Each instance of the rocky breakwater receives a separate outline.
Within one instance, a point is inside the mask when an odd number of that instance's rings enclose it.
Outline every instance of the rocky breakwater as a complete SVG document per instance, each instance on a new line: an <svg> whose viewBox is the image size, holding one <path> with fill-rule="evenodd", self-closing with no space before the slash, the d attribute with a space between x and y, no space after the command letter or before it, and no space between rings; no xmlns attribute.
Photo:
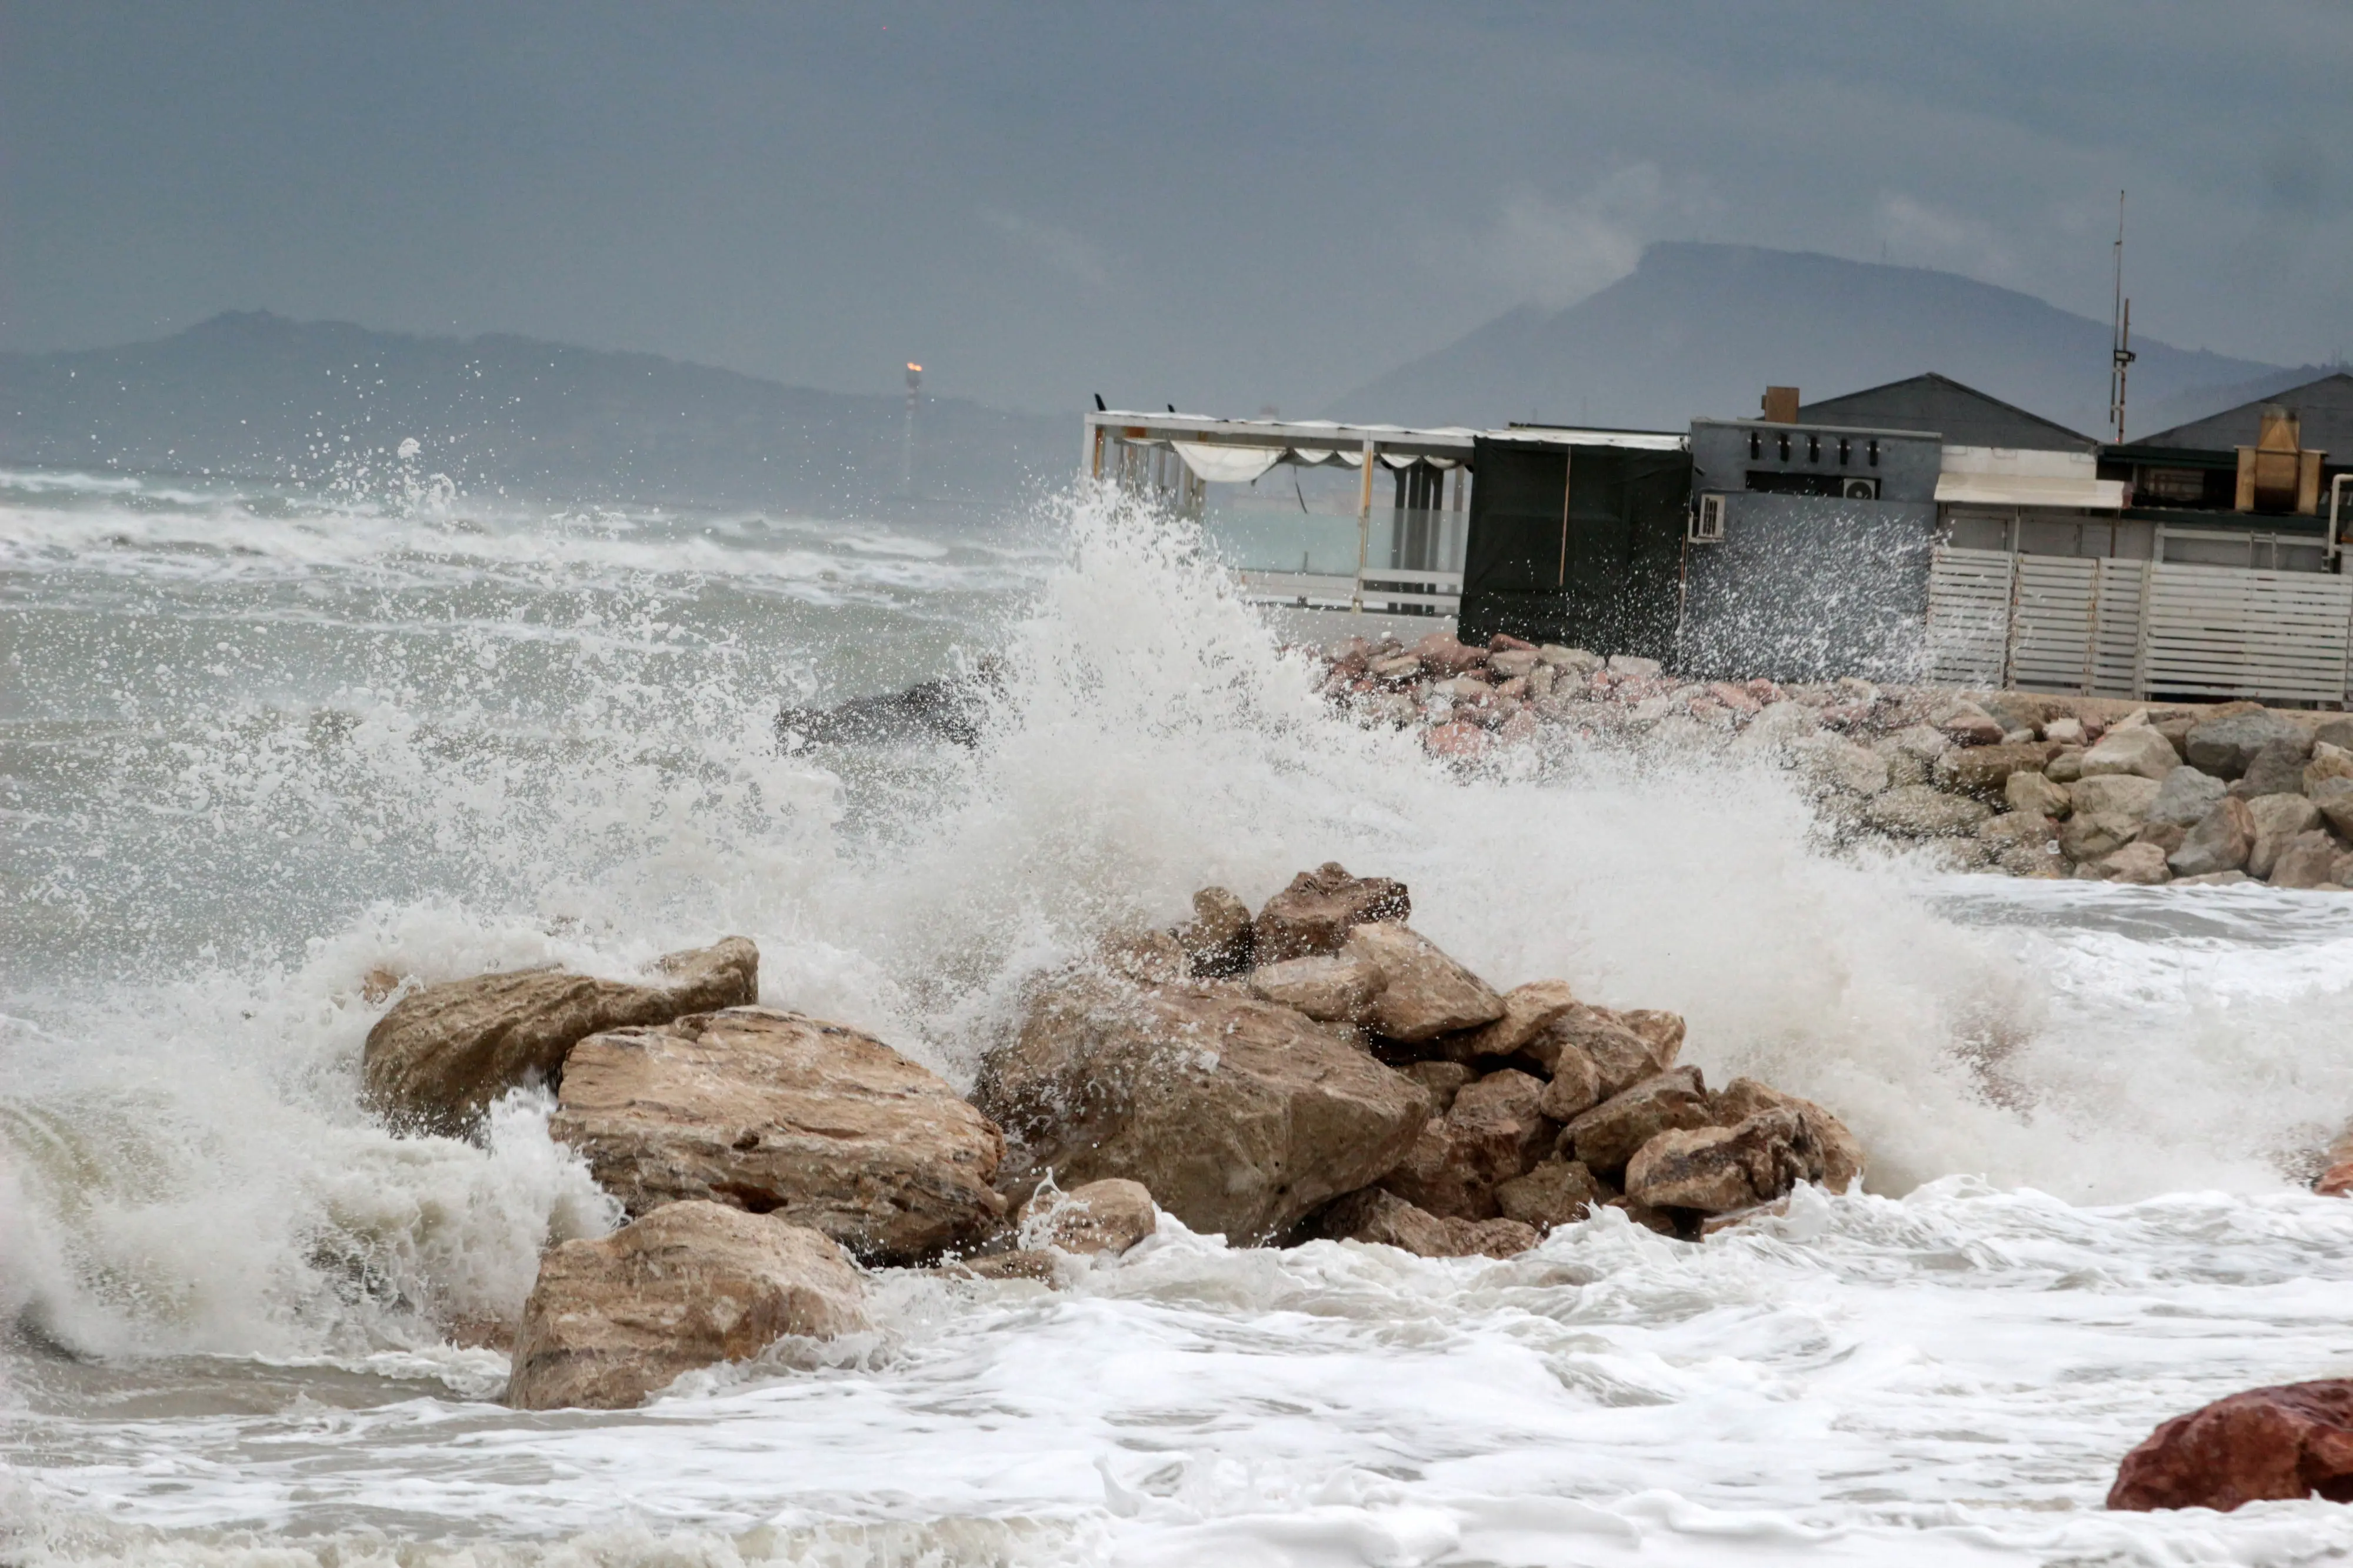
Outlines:
<svg viewBox="0 0 2353 1568"><path fill-rule="evenodd" d="M985 1058L972 1098L865 1032L756 1003L757 952L741 937L663 960L642 987L540 969L406 990L367 1037L367 1095L397 1131L470 1135L497 1095L535 1081L554 1090L550 1134L576 1152L628 1220L612 1235L551 1246L515 1329L509 1401L523 1408L634 1405L694 1368L757 1355L786 1337L828 1338L865 1330L865 1269L919 1266L965 1278L1059 1280L1155 1235L1163 1213L1237 1245L1295 1245L1317 1239L1393 1245L1428 1257L1511 1256L1605 1206L1678 1237L1782 1198L1801 1181L1845 1189L1862 1172L1854 1138L1823 1108L1743 1078L1716 1091L1681 1056L1685 1027L1672 1013L1597 1007L1555 979L1499 992L1412 929L1406 887L1330 865L1301 874L1255 912L1225 889L1203 889L1182 924L1109 937L1092 958L1034 980L1018 1028Z"/></svg>
<svg viewBox="0 0 2353 1568"><path fill-rule="evenodd" d="M1945 868L2151 884L2218 885L2255 879L2284 888L2342 890L2353 886L2353 715L2270 709L2246 702L2205 706L1885 686L1852 679L1820 685L1679 680L1652 660L1498 638L1476 648L1438 633L1409 646L1353 638L1323 651L1322 692L1366 722L1417 730L1431 754L1465 763L1556 735L1601 743L1669 742L1769 759L1796 772L1818 804L1826 836L1835 843L1894 842L1920 845Z"/></svg>

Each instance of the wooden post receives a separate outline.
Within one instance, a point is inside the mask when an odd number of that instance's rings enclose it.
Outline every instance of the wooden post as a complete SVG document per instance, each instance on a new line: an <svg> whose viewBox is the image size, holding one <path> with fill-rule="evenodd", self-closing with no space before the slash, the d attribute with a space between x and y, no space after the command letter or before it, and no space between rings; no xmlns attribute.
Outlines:
<svg viewBox="0 0 2353 1568"><path fill-rule="evenodd" d="M1368 437L1363 442L1361 473L1359 522L1359 551L1350 611L1356 615L1363 612L1364 582L1366 569L1369 542L1369 522L1375 470L1378 463L1378 449L1376 441Z"/></svg>

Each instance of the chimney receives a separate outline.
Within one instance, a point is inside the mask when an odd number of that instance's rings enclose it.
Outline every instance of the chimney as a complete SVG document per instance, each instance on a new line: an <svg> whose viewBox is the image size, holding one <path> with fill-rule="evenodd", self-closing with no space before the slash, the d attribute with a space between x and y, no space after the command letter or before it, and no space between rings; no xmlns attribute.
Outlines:
<svg viewBox="0 0 2353 1568"><path fill-rule="evenodd" d="M2322 453L2300 448L2300 416L2278 405L2265 405L2260 412L2258 440L2253 447L2238 447L2237 511L2316 514Z"/></svg>
<svg viewBox="0 0 2353 1568"><path fill-rule="evenodd" d="M1767 386L1762 399L1762 417L1767 423L1795 424L1799 418L1799 389L1795 386Z"/></svg>

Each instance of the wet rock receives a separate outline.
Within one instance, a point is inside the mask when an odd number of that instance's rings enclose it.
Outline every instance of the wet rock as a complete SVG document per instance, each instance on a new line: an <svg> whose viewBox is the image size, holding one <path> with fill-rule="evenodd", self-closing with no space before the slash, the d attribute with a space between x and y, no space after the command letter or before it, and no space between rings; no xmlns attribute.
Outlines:
<svg viewBox="0 0 2353 1568"><path fill-rule="evenodd" d="M2336 865L2342 849L2327 831L2315 830L2295 835L2277 851L2267 878L2273 887L2294 889L2313 889L2337 882Z"/></svg>
<svg viewBox="0 0 2353 1568"><path fill-rule="evenodd" d="M1472 1033L1457 1050L1450 1041L1449 1054L1466 1059L1510 1057L1522 1051L1533 1039L1577 1002L1567 982L1547 979L1517 986L1503 994L1504 1016Z"/></svg>
<svg viewBox="0 0 2353 1568"><path fill-rule="evenodd" d="M1440 1217L1485 1219L1498 1213L1495 1191L1500 1184L1530 1170L1543 1156L1556 1127L1539 1109L1546 1084L1525 1074L1508 1069L1476 1079L1459 1091L1446 1115L1429 1123L1401 1163L1378 1184Z"/></svg>
<svg viewBox="0 0 2353 1568"><path fill-rule="evenodd" d="M638 1216L679 1201L709 1199L818 1229L865 1260L904 1264L976 1243L1002 1221L1007 1203L991 1185L1005 1151L999 1130L940 1079L881 1042L854 1029L780 1010L739 1008L691 1016L666 1026L610 1031L580 1042L567 1066L549 1134L580 1152L598 1183Z"/></svg>
<svg viewBox="0 0 2353 1568"><path fill-rule="evenodd" d="M1299 873L1286 889L1273 896L1261 910L1253 924L1254 961L1262 965L1301 956L1338 952L1353 928L1371 921L1405 921L1410 915L1410 898L1405 884L1385 878L1353 878L1337 862L1328 862L1315 871Z"/></svg>
<svg viewBox="0 0 2353 1568"><path fill-rule="evenodd" d="M2228 796L2217 804L2189 832L2181 847L2168 857L2169 868L2178 879L2216 872L2243 869L2254 842L2255 824L2246 801Z"/></svg>
<svg viewBox="0 0 2353 1568"><path fill-rule="evenodd" d="M1193 917L1176 929L1176 934L1192 973L1198 976L1224 976L1246 973L1252 964L1252 915L1241 900L1222 887L1208 887L1197 891L1192 900Z"/></svg>
<svg viewBox="0 0 2353 1568"><path fill-rule="evenodd" d="M1923 837L1955 836L1969 833L1992 812L1982 802L1965 796L1948 795L1928 784L1895 786L1864 803L1860 811L1864 821L1883 831L1902 837Z"/></svg>
<svg viewBox="0 0 2353 1568"><path fill-rule="evenodd" d="M866 1330L862 1280L835 1243L812 1229L713 1203L691 1200L666 1205L604 1239L564 1241L543 1254L516 1342L505 1402L521 1410L632 1407L691 1369L750 1358L785 1336L827 1339Z"/></svg>
<svg viewBox="0 0 2353 1568"><path fill-rule="evenodd" d="M1958 704L1936 722L1936 727L1946 737L1960 746L1989 745L2000 742L2007 731L2006 727L1976 703L1964 701Z"/></svg>
<svg viewBox="0 0 2353 1568"><path fill-rule="evenodd" d="M1998 852L2017 845L2041 846L2054 840L2059 826L2045 815L2024 811L2014 811L1989 818L1978 826L1977 837Z"/></svg>
<svg viewBox="0 0 2353 1568"><path fill-rule="evenodd" d="M1662 1131L1712 1126L1715 1122L1698 1068L1682 1067L1649 1079L1587 1110L1570 1121L1560 1135L1559 1152L1582 1162L1596 1174L1614 1181L1641 1146Z"/></svg>
<svg viewBox="0 0 2353 1568"><path fill-rule="evenodd" d="M1454 1256L1454 1237L1444 1220L1383 1189L1368 1189L1344 1196L1318 1217L1317 1233L1325 1239L1391 1246L1427 1258Z"/></svg>
<svg viewBox="0 0 2353 1568"><path fill-rule="evenodd" d="M2175 769L2165 777L2146 814L2151 821L2194 827L2230 791L2223 780L2193 767Z"/></svg>
<svg viewBox="0 0 2353 1568"><path fill-rule="evenodd" d="M1096 942L1094 959L1108 973L1139 982L1167 983L1188 979L1191 967L1183 943L1174 931L1144 928L1130 928L1108 932Z"/></svg>
<svg viewBox="0 0 2353 1568"><path fill-rule="evenodd" d="M1982 796L2000 798L2010 777L2020 773L2037 774L2059 748L2038 742L2016 743L2006 742L1991 745L1957 747L1944 753L1935 764L1934 776L1940 787Z"/></svg>
<svg viewBox="0 0 2353 1568"><path fill-rule="evenodd" d="M2120 812L2087 812L2079 808L2059 829L2058 841L2064 856L2079 864L2104 859L2135 838L2141 826L2137 818Z"/></svg>
<svg viewBox="0 0 2353 1568"><path fill-rule="evenodd" d="M2170 886L2177 889L2194 887L2232 886L2253 881L2242 869L2231 869L2222 871L2176 877Z"/></svg>
<svg viewBox="0 0 2353 1568"><path fill-rule="evenodd" d="M1816 1102L1772 1088L1757 1079L1741 1076L1710 1099L1718 1124L1731 1126L1767 1110L1786 1110L1797 1116L1804 1125L1820 1161L1820 1173L1807 1177L1834 1193L1846 1193L1865 1171L1865 1154L1862 1143L1839 1118Z"/></svg>
<svg viewBox="0 0 2353 1568"><path fill-rule="evenodd" d="M1538 658L1554 668L1587 677L1604 667L1607 661L1600 656L1581 648L1569 648L1556 645L1544 645L1538 648Z"/></svg>
<svg viewBox="0 0 2353 1568"><path fill-rule="evenodd" d="M1480 1027L1505 1016L1504 999L1478 977L1401 922L1386 921L1355 927L1347 933L1343 954L1372 967L1381 979L1366 1017L1370 1027L1387 1038L1412 1045Z"/></svg>
<svg viewBox="0 0 2353 1568"><path fill-rule="evenodd" d="M2000 870L2013 877L2040 878L2061 877L2066 875L2066 861L2053 842L2048 844L2018 844L1999 852L1995 863Z"/></svg>
<svg viewBox="0 0 2353 1568"><path fill-rule="evenodd" d="M1613 675L1639 680L1656 679L1662 674L1662 666L1659 660L1627 654L1612 655L1608 660L1607 668Z"/></svg>
<svg viewBox="0 0 2353 1568"><path fill-rule="evenodd" d="M971 1258L955 1259L938 1266L937 1272L951 1278L989 1280L1018 1279L1059 1286L1062 1279L1062 1265L1054 1252L1042 1248L1018 1248Z"/></svg>
<svg viewBox="0 0 2353 1568"><path fill-rule="evenodd" d="M2241 777L2263 746L2276 741L2302 742L2305 731L2295 721L2261 709L2226 712L2194 724L2186 733L2183 752L2189 763L2207 773L2230 780Z"/></svg>
<svg viewBox="0 0 2353 1568"><path fill-rule="evenodd" d="M400 999L369 1032L363 1054L364 1083L370 1104L396 1125L445 1133L462 1132L500 1095L527 1081L556 1078L577 1042L602 1030L661 1023L687 1015L752 1003L757 996L757 951L748 938L730 937L709 948L676 952L656 962L656 978L644 985L592 978L551 968L488 974L424 988Z"/></svg>
<svg viewBox="0 0 2353 1568"><path fill-rule="evenodd" d="M2116 813L2137 821L2147 818L2163 789L2160 782L2143 775L2123 773L2087 776L2071 788L2072 806L2076 814Z"/></svg>
<svg viewBox="0 0 2353 1568"><path fill-rule="evenodd" d="M2150 886L2162 885L2171 879L2168 853L2165 848L2153 842L2135 842L2119 848L2095 864L2101 879L2131 885Z"/></svg>
<svg viewBox="0 0 2353 1568"><path fill-rule="evenodd" d="M2004 783L2004 800L2013 813L2032 814L2053 819L2066 816L2072 805L2072 794L2067 786L2054 783L2043 772L2013 772Z"/></svg>
<svg viewBox="0 0 2353 1568"><path fill-rule="evenodd" d="M1073 1184L1122 1176L1143 1184L1164 1208L1195 1230L1254 1243L1284 1230L1335 1196L1372 1184L1403 1160L1430 1115L1430 1099L1417 1084L1372 1059L1347 1031L1220 985L1201 984L1134 989L1080 977L1040 990L1017 1039L985 1060L974 1099L1019 1142L1022 1164Z"/></svg>
<svg viewBox="0 0 2353 1568"><path fill-rule="evenodd" d="M1876 795L1890 786L1890 759L1870 749L1832 734L1819 731L1792 742L1786 750L1799 773L1820 787L1865 797Z"/></svg>
<svg viewBox="0 0 2353 1568"><path fill-rule="evenodd" d="M2254 832L2245 867L2251 876L2268 879L2279 853L2295 836L2315 829L2322 817L2315 804L2301 795L2272 794L2251 799L2246 803Z"/></svg>
<svg viewBox="0 0 2353 1568"><path fill-rule="evenodd" d="M2294 741L2284 739L2269 742L2257 751L2241 779L2228 786L2230 792L2250 799L2278 794L2302 795L2309 746L2300 736Z"/></svg>
<svg viewBox="0 0 2353 1568"><path fill-rule="evenodd" d="M1542 1238L1535 1227L1504 1216L1482 1221L1450 1220L1446 1222L1454 1257L1483 1256L1500 1260L1514 1257L1539 1245Z"/></svg>
<svg viewBox="0 0 2353 1568"><path fill-rule="evenodd" d="M1502 1216L1525 1224L1542 1232L1587 1218L1592 1208L1618 1195L1616 1189L1598 1179L1580 1162L1555 1159L1543 1162L1525 1173L1500 1184L1495 1193Z"/></svg>
<svg viewBox="0 0 2353 1568"><path fill-rule="evenodd" d="M1802 1120L1791 1110L1768 1108L1733 1125L1663 1131L1646 1142L1631 1158L1626 1172L1627 1196L1652 1207L1687 1209L1713 1215L1749 1207L1782 1197L1800 1181L1819 1179L1823 1163Z"/></svg>
<svg viewBox="0 0 2353 1568"><path fill-rule="evenodd" d="M1433 1117L1443 1116L1451 1108L1461 1089L1477 1076L1470 1066L1451 1061L1418 1061L1402 1066L1398 1070L1422 1087L1430 1096Z"/></svg>
<svg viewBox="0 0 2353 1568"><path fill-rule="evenodd" d="M2297 1500L2316 1495L2336 1502L2353 1502L2353 1379L2333 1379L2253 1390L2234 1394L2165 1423L2126 1457L2106 1500L2109 1509L2126 1510L2195 1508L2229 1511L2251 1501Z"/></svg>
<svg viewBox="0 0 2353 1568"><path fill-rule="evenodd" d="M1115 1178L1089 1183L1067 1192L1047 1187L1033 1194L1018 1216L1019 1232L1024 1243L1032 1247L1053 1247L1071 1254L1119 1256L1155 1232L1158 1214L1151 1194L1140 1183Z"/></svg>
<svg viewBox="0 0 2353 1568"><path fill-rule="evenodd" d="M1360 1024L1368 1017L1374 996L1384 983L1379 970L1368 961L1354 954L1317 954L1264 965L1251 972L1248 983L1251 994L1264 1000L1293 1008L1321 1022Z"/></svg>
<svg viewBox="0 0 2353 1568"><path fill-rule="evenodd" d="M2181 764L2181 758L2163 734L2145 724L2113 729L2084 752L2080 766L2084 780L2105 775L2135 775L2160 781Z"/></svg>
<svg viewBox="0 0 2353 1568"><path fill-rule="evenodd" d="M1528 677L1539 663L1537 650L1513 648L1489 652L1487 667L1497 680L1504 680Z"/></svg>

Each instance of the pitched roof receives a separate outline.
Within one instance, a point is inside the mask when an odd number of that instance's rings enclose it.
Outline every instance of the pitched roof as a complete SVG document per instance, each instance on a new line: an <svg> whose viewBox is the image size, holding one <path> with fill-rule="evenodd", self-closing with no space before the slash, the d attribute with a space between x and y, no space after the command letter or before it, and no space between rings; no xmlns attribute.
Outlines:
<svg viewBox="0 0 2353 1568"><path fill-rule="evenodd" d="M2303 447L2325 451L2341 461L2353 462L2353 374L2339 372L2158 433L2135 437L2132 446L2225 451L2256 444L2261 411L2267 406L2284 407L2299 415Z"/></svg>
<svg viewBox="0 0 2353 1568"><path fill-rule="evenodd" d="M1803 405L1799 415L1802 423L1936 432L1949 445L2084 452L2096 450L2098 440L1937 374L1929 373L1872 388Z"/></svg>

